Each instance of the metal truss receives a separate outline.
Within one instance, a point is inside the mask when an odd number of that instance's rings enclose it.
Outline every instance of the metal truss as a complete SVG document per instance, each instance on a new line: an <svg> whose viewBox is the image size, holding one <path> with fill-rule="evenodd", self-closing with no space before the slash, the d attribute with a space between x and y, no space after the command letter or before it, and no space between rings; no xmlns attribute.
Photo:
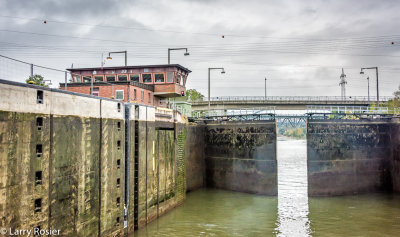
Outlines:
<svg viewBox="0 0 400 237"><path fill-rule="evenodd" d="M271 113L258 113L254 114L248 114L228 115L219 115L207 116L203 116L204 120L213 121L274 121L275 119L275 114Z"/></svg>
<svg viewBox="0 0 400 237"><path fill-rule="evenodd" d="M278 124L282 124L284 126L288 126L297 127L301 124L305 124L307 121L307 116L306 114L298 115L282 115L276 114L275 117Z"/></svg>

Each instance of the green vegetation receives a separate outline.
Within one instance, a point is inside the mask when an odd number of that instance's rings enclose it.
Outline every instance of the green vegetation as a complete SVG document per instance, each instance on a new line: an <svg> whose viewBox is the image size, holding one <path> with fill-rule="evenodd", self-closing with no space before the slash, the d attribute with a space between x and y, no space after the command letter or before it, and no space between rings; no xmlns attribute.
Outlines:
<svg viewBox="0 0 400 237"><path fill-rule="evenodd" d="M339 115L339 112L337 111L332 111L332 114L328 115L328 118L331 119L343 119L352 120L356 120L360 119L356 116L352 114L351 113L350 111L346 111L346 115L345 116Z"/></svg>
<svg viewBox="0 0 400 237"><path fill-rule="evenodd" d="M282 128L279 129L279 135L281 135L293 138L304 139L306 136L306 129L304 128L299 127L295 128L286 128L286 129L282 127Z"/></svg>
<svg viewBox="0 0 400 237"><path fill-rule="evenodd" d="M40 74L36 74L34 75L29 77L26 81L26 83L40 86L44 87L48 87L49 86L45 84L43 76L39 75Z"/></svg>
<svg viewBox="0 0 400 237"><path fill-rule="evenodd" d="M175 99L178 101L189 101L187 102L202 101L204 99L204 95L201 94L201 93L194 89L189 89L187 90L186 91L186 95L182 97L178 98Z"/></svg>
<svg viewBox="0 0 400 237"><path fill-rule="evenodd" d="M398 90L393 93L394 97L394 99L388 101L385 105L386 106L387 106L390 111L394 111L394 113L400 114L400 85L398 89Z"/></svg>
<svg viewBox="0 0 400 237"><path fill-rule="evenodd" d="M294 127L290 125L285 125L277 123L278 129L278 135L283 136L292 137L290 138L305 139L306 137L306 124L304 123L299 124L295 127Z"/></svg>

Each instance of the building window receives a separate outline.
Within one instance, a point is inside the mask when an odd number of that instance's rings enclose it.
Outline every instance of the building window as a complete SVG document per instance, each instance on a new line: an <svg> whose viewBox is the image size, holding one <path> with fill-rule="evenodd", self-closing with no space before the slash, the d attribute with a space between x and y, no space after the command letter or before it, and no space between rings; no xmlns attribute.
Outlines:
<svg viewBox="0 0 400 237"><path fill-rule="evenodd" d="M181 76L180 74L176 74L176 83L179 84L180 84Z"/></svg>
<svg viewBox="0 0 400 237"><path fill-rule="evenodd" d="M103 81L104 80L103 76L94 76L94 81Z"/></svg>
<svg viewBox="0 0 400 237"><path fill-rule="evenodd" d="M141 100L143 103L144 99L144 91L142 89L141 94Z"/></svg>
<svg viewBox="0 0 400 237"><path fill-rule="evenodd" d="M43 102L44 94L42 90L37 90L37 104L43 104Z"/></svg>
<svg viewBox="0 0 400 237"><path fill-rule="evenodd" d="M75 78L75 82L80 83L81 81L81 79L79 75L75 75L74 78Z"/></svg>
<svg viewBox="0 0 400 237"><path fill-rule="evenodd" d="M116 99L119 100L124 100L124 90L116 90Z"/></svg>
<svg viewBox="0 0 400 237"><path fill-rule="evenodd" d="M137 98L137 91L138 90L134 89L134 97L133 95L135 101Z"/></svg>
<svg viewBox="0 0 400 237"><path fill-rule="evenodd" d="M121 129L121 122L117 122L117 130L120 131Z"/></svg>
<svg viewBox="0 0 400 237"><path fill-rule="evenodd" d="M152 83L152 74L142 74L142 77L143 83Z"/></svg>
<svg viewBox="0 0 400 237"><path fill-rule="evenodd" d="M83 80L81 80L85 83L90 83L92 79L90 76L82 76Z"/></svg>
<svg viewBox="0 0 400 237"><path fill-rule="evenodd" d="M106 79L108 82L111 81L115 81L115 75L108 75L107 74Z"/></svg>
<svg viewBox="0 0 400 237"><path fill-rule="evenodd" d="M183 86L185 81L185 77L183 76L182 76L180 81L180 85L182 85Z"/></svg>
<svg viewBox="0 0 400 237"><path fill-rule="evenodd" d="M118 81L127 81L127 75L118 75Z"/></svg>
<svg viewBox="0 0 400 237"><path fill-rule="evenodd" d="M117 161L117 169L120 169L121 164L121 160L119 158Z"/></svg>
<svg viewBox="0 0 400 237"><path fill-rule="evenodd" d="M39 156L39 159L42 155L43 150L42 145L43 144L37 144L36 147L36 154L38 158Z"/></svg>
<svg viewBox="0 0 400 237"><path fill-rule="evenodd" d="M35 174L35 185L41 185L42 183L42 171L36 171Z"/></svg>
<svg viewBox="0 0 400 237"><path fill-rule="evenodd" d="M35 199L34 204L34 211L35 213L40 212L41 212L42 199L38 198L40 199Z"/></svg>
<svg viewBox="0 0 400 237"><path fill-rule="evenodd" d="M97 96L99 96L99 87L93 87L93 90L92 95Z"/></svg>
<svg viewBox="0 0 400 237"><path fill-rule="evenodd" d="M120 205L120 197L117 197L116 202L116 206L119 207Z"/></svg>
<svg viewBox="0 0 400 237"><path fill-rule="evenodd" d="M164 74L155 74L155 82L160 83L162 83L166 80L164 78Z"/></svg>
<svg viewBox="0 0 400 237"><path fill-rule="evenodd" d="M117 185L116 185L118 189L120 186L120 178L117 178Z"/></svg>
<svg viewBox="0 0 400 237"><path fill-rule="evenodd" d="M121 148L121 142L119 139L117 142L117 149L120 150Z"/></svg>
<svg viewBox="0 0 400 237"><path fill-rule="evenodd" d="M173 72L167 72L167 83L173 83Z"/></svg>
<svg viewBox="0 0 400 237"><path fill-rule="evenodd" d="M41 130L43 126L43 117L37 117L36 121L36 125L38 130Z"/></svg>
<svg viewBox="0 0 400 237"><path fill-rule="evenodd" d="M130 80L136 82L140 82L139 79L139 75L137 74L133 74L135 75L130 75Z"/></svg>
<svg viewBox="0 0 400 237"><path fill-rule="evenodd" d="M151 103L151 93L148 93L148 102Z"/></svg>

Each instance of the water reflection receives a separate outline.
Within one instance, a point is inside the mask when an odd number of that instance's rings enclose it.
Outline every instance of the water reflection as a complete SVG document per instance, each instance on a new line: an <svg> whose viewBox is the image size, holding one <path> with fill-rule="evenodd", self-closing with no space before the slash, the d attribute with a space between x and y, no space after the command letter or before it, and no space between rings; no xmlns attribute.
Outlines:
<svg viewBox="0 0 400 237"><path fill-rule="evenodd" d="M134 236L234 236L275 236L274 229L277 216L277 199L274 197L261 196L213 189L202 189L188 194L185 203L181 206L158 219L154 221L142 229L134 233Z"/></svg>
<svg viewBox="0 0 400 237"><path fill-rule="evenodd" d="M308 218L309 211L308 206L307 177L306 140L289 140L279 136L278 141L278 216L276 232L277 232L277 236L311 236L310 225Z"/></svg>
<svg viewBox="0 0 400 237"><path fill-rule="evenodd" d="M314 236L400 236L400 196L391 194L379 193L381 194L371 194L352 196L313 198L309 198L309 204L310 212L309 216Z"/></svg>
<svg viewBox="0 0 400 237"><path fill-rule="evenodd" d="M255 195L211 189L202 189L188 194L184 204L151 223L142 229L134 233L134 237L141 236L290 236L400 236L400 195L374 194L338 197L307 198L307 181L306 140L278 140L278 197L272 197Z"/></svg>

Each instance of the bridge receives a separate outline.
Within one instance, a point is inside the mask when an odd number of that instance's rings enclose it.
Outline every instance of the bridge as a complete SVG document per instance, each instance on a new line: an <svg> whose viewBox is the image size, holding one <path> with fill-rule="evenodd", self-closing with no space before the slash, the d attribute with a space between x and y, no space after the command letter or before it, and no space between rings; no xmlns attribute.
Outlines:
<svg viewBox="0 0 400 237"><path fill-rule="evenodd" d="M276 113L275 106L272 106L260 109L255 109L257 108L236 110L230 109L224 109L204 111L196 110L198 111L193 111L191 119L192 120L200 119L206 121L244 121L248 120L253 121L261 120L265 121L270 120L275 120L277 124L288 126L296 127L307 122L307 119L340 119L381 118L391 118L397 114L385 107L351 106L343 106L335 105L337 106L327 105L307 105L306 113L298 114L290 114Z"/></svg>
<svg viewBox="0 0 400 237"><path fill-rule="evenodd" d="M340 96L266 96L268 97L260 96L231 96L227 97L210 97L210 110L239 109L249 109L256 108L260 109L275 106L276 110L305 110L308 105L321 105L344 106L367 106L377 103L377 97L371 97L368 100L368 96L348 96L344 98ZM198 101L192 102L192 110L199 111L204 111L209 109L207 100ZM380 102L386 102L394 97L383 96L378 98Z"/></svg>
<svg viewBox="0 0 400 237"><path fill-rule="evenodd" d="M307 121L307 114L276 114L275 117L277 124L281 124L284 126L289 126L296 127L303 123L304 125Z"/></svg>

